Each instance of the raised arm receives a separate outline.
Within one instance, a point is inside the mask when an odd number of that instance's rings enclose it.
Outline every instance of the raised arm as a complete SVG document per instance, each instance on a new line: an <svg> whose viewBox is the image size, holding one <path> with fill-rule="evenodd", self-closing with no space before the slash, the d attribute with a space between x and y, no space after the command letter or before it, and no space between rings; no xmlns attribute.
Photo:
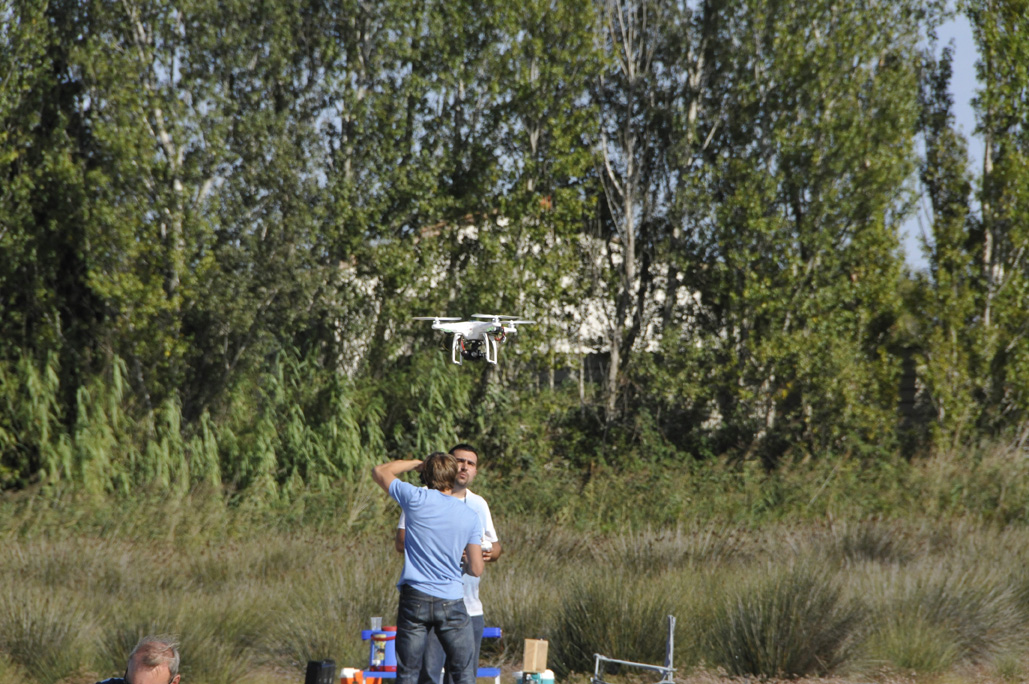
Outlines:
<svg viewBox="0 0 1029 684"><path fill-rule="evenodd" d="M403 473L413 471L420 471L424 461L417 459L412 460L404 460L390 461L373 467L372 472L372 478L385 492L389 492L390 483Z"/></svg>

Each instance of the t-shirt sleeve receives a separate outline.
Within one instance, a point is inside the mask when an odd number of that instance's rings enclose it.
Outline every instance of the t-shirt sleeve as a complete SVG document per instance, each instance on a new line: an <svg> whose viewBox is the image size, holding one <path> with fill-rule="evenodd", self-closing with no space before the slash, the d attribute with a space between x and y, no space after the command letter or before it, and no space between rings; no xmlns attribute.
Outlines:
<svg viewBox="0 0 1029 684"><path fill-rule="evenodd" d="M389 495L403 507L409 502L412 496L412 491L417 492L417 488L410 484L399 479L395 479L390 483L388 491Z"/></svg>
<svg viewBox="0 0 1029 684"><path fill-rule="evenodd" d="M494 542L498 542L499 540L493 522L490 510L488 505L483 499L484 519L484 536L487 541Z"/></svg>

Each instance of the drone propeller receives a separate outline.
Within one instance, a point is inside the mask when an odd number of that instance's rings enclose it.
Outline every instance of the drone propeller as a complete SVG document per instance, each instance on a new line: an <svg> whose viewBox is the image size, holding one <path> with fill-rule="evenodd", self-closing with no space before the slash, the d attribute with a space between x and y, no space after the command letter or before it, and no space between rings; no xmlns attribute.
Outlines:
<svg viewBox="0 0 1029 684"><path fill-rule="evenodd" d="M530 324L536 323L534 320L505 320L505 324L509 325Z"/></svg>
<svg viewBox="0 0 1029 684"><path fill-rule="evenodd" d="M516 316L501 315L487 314L473 314L472 318L489 319L506 320L517 319Z"/></svg>
<svg viewBox="0 0 1029 684"><path fill-rule="evenodd" d="M412 320L425 320L429 321L450 322L463 320L458 317L441 317L421 316L412 317Z"/></svg>

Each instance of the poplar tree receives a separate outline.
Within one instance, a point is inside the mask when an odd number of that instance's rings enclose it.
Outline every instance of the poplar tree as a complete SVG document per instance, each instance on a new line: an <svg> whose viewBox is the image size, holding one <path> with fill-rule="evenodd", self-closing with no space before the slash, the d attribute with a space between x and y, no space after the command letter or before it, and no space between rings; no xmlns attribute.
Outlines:
<svg viewBox="0 0 1029 684"><path fill-rule="evenodd" d="M975 66L981 86L974 101L977 118L977 131L984 139L984 156L978 197L980 214L970 227L980 271L981 292L977 303L982 335L975 352L983 357L986 382L981 399L990 407L982 427L990 430L1020 424L1029 408L1029 321L1024 314L1029 304L1029 178L1029 20L1024 2L1013 0L971 0L965 5L980 57Z"/></svg>
<svg viewBox="0 0 1029 684"><path fill-rule="evenodd" d="M599 304L602 331L600 345L608 351L604 393L604 410L609 423L621 414L625 379L632 352L652 321L656 285L655 272L663 255L658 252L669 227L665 192L668 180L665 130L668 114L663 87L679 65L663 63L660 48L672 12L669 4L647 0L604 0L598 3L599 25L598 39L605 52L605 69L594 84L593 99L598 109L599 125L594 144L601 195L593 234L588 235L584 266L594 285L592 294Z"/></svg>
<svg viewBox="0 0 1029 684"><path fill-rule="evenodd" d="M500 288L497 302L537 321L517 345L545 358L543 364L553 389L556 368L565 367L581 372L578 346L583 343L579 306L587 284L579 277L580 234L593 209L593 159L588 144L597 129L597 109L589 100L590 89L601 69L603 59L595 41L596 19L593 0L574 0L558 3L547 0L535 0L501 9L503 50L495 78L506 95L497 103L499 175L492 199L504 220L504 244L496 263L485 267L476 287ZM509 362L503 369L514 376L520 366ZM528 336L538 342L528 347Z"/></svg>
<svg viewBox="0 0 1029 684"><path fill-rule="evenodd" d="M88 168L97 164L96 148L82 107L89 99L83 85L80 59L89 39L89 26L82 23L77 2L40 3L4 0L0 7L0 229L0 362L25 357L39 363L51 356L70 386L89 372L100 349L96 337L104 315L102 303L91 288L89 266L90 236L81 226L90 219ZM75 395L66 389L64 399L70 402Z"/></svg>
<svg viewBox="0 0 1029 684"><path fill-rule="evenodd" d="M930 236L924 247L929 268L926 300L918 305L922 320L921 336L924 349L926 391L934 411L933 421L938 445L959 443L973 432L983 409L976 397L981 390L982 358L976 354L978 335L976 295L979 272L969 234L971 180L965 139L955 130L950 91L953 54L948 46L938 58L927 53L921 92L921 123L925 140L925 156L919 173L931 207Z"/></svg>

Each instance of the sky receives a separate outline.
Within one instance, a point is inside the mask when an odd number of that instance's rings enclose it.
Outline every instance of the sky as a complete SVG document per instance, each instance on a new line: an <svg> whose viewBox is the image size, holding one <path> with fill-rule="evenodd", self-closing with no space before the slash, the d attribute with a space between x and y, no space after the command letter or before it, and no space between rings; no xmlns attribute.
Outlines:
<svg viewBox="0 0 1029 684"><path fill-rule="evenodd" d="M939 29L939 50L951 43L954 51L951 91L953 96L955 123L957 130L964 135L967 141L971 165L977 176L982 160L982 141L974 136L975 118L971 103L977 84L975 69L977 53L970 26L965 16L958 15ZM928 229L930 216L924 199L919 202L916 214L903 225L903 241L907 264L916 270L927 270L927 263L922 253L919 238L922 231Z"/></svg>

